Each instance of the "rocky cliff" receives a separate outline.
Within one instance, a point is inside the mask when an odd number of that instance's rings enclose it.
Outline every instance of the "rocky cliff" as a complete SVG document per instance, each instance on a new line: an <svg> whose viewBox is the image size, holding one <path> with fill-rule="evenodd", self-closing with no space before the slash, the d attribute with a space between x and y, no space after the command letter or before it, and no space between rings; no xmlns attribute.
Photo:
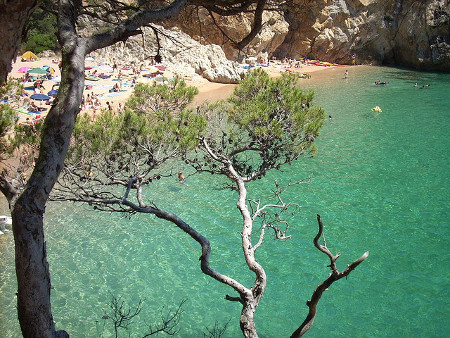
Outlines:
<svg viewBox="0 0 450 338"><path fill-rule="evenodd" d="M224 51L227 58L231 60L240 61L246 56L254 56L261 55L265 57L277 50L280 45L284 42L285 38L289 31L289 25L284 18L283 13L272 11L270 12L266 11L263 15L263 20L264 24L261 31L243 51L238 50L234 42L239 41L251 31L252 25L252 20L251 16L244 14L238 16L226 17L208 13L206 10L202 9L191 8L183 13L181 17L175 22L165 23L169 27L176 26L198 41L203 44L213 44L221 46Z"/></svg>
<svg viewBox="0 0 450 338"><path fill-rule="evenodd" d="M244 14L238 17L226 17L212 16L204 10L192 9L184 12L182 18L174 22L165 22L165 28L159 27L162 58L166 64L177 64L173 68L179 75L192 77L196 74L214 82L236 83L243 74L233 61L241 61L247 56L257 56L265 61L272 56L295 58L306 56L311 59L350 64L355 60L357 64L390 64L426 70L437 70L450 71L450 8L448 0L290 0L282 11L265 12L263 29L244 51L239 51L233 41L238 41L251 31L251 17ZM156 48L155 36L153 30L147 29L143 38L132 38L124 44L115 45L100 52L104 57L111 59L115 56L145 59L155 54Z"/></svg>
<svg viewBox="0 0 450 338"><path fill-rule="evenodd" d="M448 1L436 0L350 0L314 1L294 0L294 4L285 10L285 18L290 26L289 31L283 44L273 53L293 57L300 55L307 55L314 58L325 59L336 62L351 63L353 53L358 63L394 64L429 70L435 69L450 70L450 11Z"/></svg>
<svg viewBox="0 0 450 338"><path fill-rule="evenodd" d="M179 76L192 78L201 77L213 82L226 83L237 83L243 76L243 69L235 62L228 59L220 46L212 44L204 45L193 39L190 36L176 28L169 30L161 26L153 25L158 33L159 41L157 41L154 30L147 28L143 28L143 35L140 37L133 37L124 42L95 51L92 55L99 59L107 62L112 65L115 62L121 60L127 63L134 61L143 62L148 62L157 55L157 46L158 42L160 46L160 56L168 70Z"/></svg>
<svg viewBox="0 0 450 338"><path fill-rule="evenodd" d="M251 20L245 15L235 18L212 17L208 13L198 10L185 13L185 19L179 27L203 44L213 43L222 46L228 59L238 59L248 55L272 56L297 58L302 55L327 61L352 64L354 54L357 63L384 64L393 64L421 69L450 71L450 9L449 0L291 0L284 8L282 12L267 12L264 18L265 24L263 30L243 52L238 51L232 41L236 41L251 30ZM221 26L222 30L216 29L216 22Z"/></svg>

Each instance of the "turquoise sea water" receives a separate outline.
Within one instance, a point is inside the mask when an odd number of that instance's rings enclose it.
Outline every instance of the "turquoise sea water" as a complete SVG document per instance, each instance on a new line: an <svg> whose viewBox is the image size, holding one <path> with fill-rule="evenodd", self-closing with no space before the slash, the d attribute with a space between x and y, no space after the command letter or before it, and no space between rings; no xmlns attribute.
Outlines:
<svg viewBox="0 0 450 338"><path fill-rule="evenodd" d="M341 252L338 264L341 269L368 250L371 256L346 279L336 282L320 301L316 321L309 333L310 337L448 337L450 330L450 269L449 230L450 175L449 171L450 127L450 74L425 73L391 68L350 68L350 79L343 80L344 68L328 72L327 79L318 83L313 80L301 82L316 91L316 100L334 119L327 120L317 144L319 149L315 158L306 158L249 186L249 196L267 201L274 179L287 183L289 179L312 177L311 183L294 186L283 197L302 206L291 224L293 239L285 242L277 242L268 237L256 255L269 276L267 290L256 312L256 322L260 337L287 337L297 328L306 314L306 302L319 282L328 277L327 258L313 247L312 241L317 229L316 214L322 214L328 246L334 253ZM234 295L232 290L203 275L199 268L199 246L175 227L149 216L137 215L128 220L118 215L94 212L87 207L69 204L49 204L46 214L46 234L53 286L52 305L57 327L66 329L73 337L99 337L103 325L102 316L113 293L132 305L143 299L143 310L131 328L131 337L142 337L148 324L156 322L163 306L173 307L186 298L179 337L198 337L217 321L223 325L231 319L225 337L239 337L239 305L224 300L225 294ZM245 266L240 249L240 217L235 207L236 197L232 192L215 189L218 178L192 175L184 185L175 184L175 179L158 181L147 197L162 207L177 213L210 238L212 245L211 262L216 269L249 285L254 277ZM0 236L0 337L16 337L20 335L15 312L15 283L12 235ZM389 86L376 86L372 83L378 79L390 82ZM370 112L374 105L382 107L383 113ZM111 336L111 327L107 326L103 336ZM419 89L424 84L431 84L429 88Z"/></svg>

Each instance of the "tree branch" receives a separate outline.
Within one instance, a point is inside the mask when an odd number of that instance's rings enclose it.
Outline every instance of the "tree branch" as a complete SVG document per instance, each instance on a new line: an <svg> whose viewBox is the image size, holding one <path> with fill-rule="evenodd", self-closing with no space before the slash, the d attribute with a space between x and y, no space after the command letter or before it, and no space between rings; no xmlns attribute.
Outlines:
<svg viewBox="0 0 450 338"><path fill-rule="evenodd" d="M6 198L8 202L9 208L11 210L15 200L18 196L18 192L12 184L6 179L5 174L3 171L1 175L0 173L0 190Z"/></svg>
<svg viewBox="0 0 450 338"><path fill-rule="evenodd" d="M100 49L113 44L117 42L126 40L128 37L140 34L139 28L149 23L155 23L167 20L179 14L180 11L187 5L188 1L186 0L176 0L168 6L164 8L153 10L148 10L138 11L109 31L91 36L87 41L87 54L95 50Z"/></svg>
<svg viewBox="0 0 450 338"><path fill-rule="evenodd" d="M182 307L187 300L186 299L181 301L181 302L177 308L173 313L169 312L165 314L162 313L163 309L161 312L161 324L156 327L149 326L150 332L142 337L145 338L158 333L163 332L168 335L172 336L176 335L179 331L179 329L175 329L179 322L183 311Z"/></svg>
<svg viewBox="0 0 450 338"><path fill-rule="evenodd" d="M210 265L209 260L211 249L209 240L177 216L153 206L139 206L124 198L122 201L123 204L131 208L137 212L154 214L158 218L164 219L174 224L182 230L201 245L202 253L199 259L201 262L201 268L202 272L222 283L230 286L241 295L249 294L250 290L235 280L214 270ZM130 186L132 182L136 178L130 178Z"/></svg>
<svg viewBox="0 0 450 338"><path fill-rule="evenodd" d="M233 297L227 294L226 293L225 299L229 301L238 302L240 302L243 306L245 303L241 297Z"/></svg>
<svg viewBox="0 0 450 338"><path fill-rule="evenodd" d="M241 50L255 38L255 37L260 31L262 27L262 17L267 0L259 0L257 4L257 7L255 11L254 18L253 26L251 32L243 39L237 44L238 49Z"/></svg>
<svg viewBox="0 0 450 338"><path fill-rule="evenodd" d="M291 336L291 338L295 338L300 337L310 329L315 319L318 303L324 291L336 281L344 277L349 275L351 271L352 271L369 256L369 251L365 252L362 256L346 267L345 271L339 272L336 266L336 261L340 254L334 255L331 252L327 247L326 244L322 245L318 243L319 238L323 235L323 225L319 214L317 216L319 229L317 234L314 239L314 243L315 247L328 256L331 262L330 267L332 272L327 279L317 286L310 300L306 303L309 309L308 315L300 326Z"/></svg>

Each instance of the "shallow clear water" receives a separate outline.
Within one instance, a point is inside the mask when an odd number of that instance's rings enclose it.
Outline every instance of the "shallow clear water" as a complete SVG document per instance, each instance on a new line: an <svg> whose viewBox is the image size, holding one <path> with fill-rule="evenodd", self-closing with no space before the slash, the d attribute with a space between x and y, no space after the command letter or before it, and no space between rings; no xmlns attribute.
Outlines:
<svg viewBox="0 0 450 338"><path fill-rule="evenodd" d="M342 79L344 70L330 71L327 80L316 83L314 79L301 82L316 91L316 100L334 119L327 120L317 144L319 148L316 157L304 159L249 186L250 197L267 199L275 177L282 182L312 176L312 183L292 187L285 195L285 199L302 205L291 226L293 240L279 243L268 238L256 255L268 274L268 288L256 312L256 323L261 337L287 337L302 322L307 310L305 303L318 283L328 276L327 258L313 247L312 240L317 229L316 214L322 214L328 246L334 253L342 252L338 265L342 268L368 250L371 256L346 279L336 282L320 301L316 321L308 335L315 337L445 337L450 331L450 273L449 228L450 176L449 172L450 74L425 73L389 68L350 68L350 79ZM122 297L129 305L144 299L144 310L132 326L131 337L140 337L159 317L162 306L173 307L186 298L179 337L200 337L216 320L223 325L231 318L225 337L239 337L239 305L223 300L225 294L234 295L232 290L203 275L199 268L199 246L175 227L148 216L138 215L129 220L118 215L93 212L86 207L69 204L49 204L46 214L46 233L53 286L52 304L57 327L66 329L73 337L97 337L102 330L102 317L112 294ZM244 265L239 244L240 218L233 193L216 189L217 177L189 177L185 185L175 184L175 179L157 181L148 197L160 206L179 214L210 238L212 245L212 264L216 269L249 285L254 277ZM15 283L12 235L0 236L0 337L15 337L20 335L15 313ZM379 79L390 82L389 86L381 87L372 83ZM383 113L370 112L374 105L382 107ZM103 334L110 336L112 331L109 325ZM429 88L419 89L425 83L431 84ZM419 83L419 88L413 88L414 81Z"/></svg>

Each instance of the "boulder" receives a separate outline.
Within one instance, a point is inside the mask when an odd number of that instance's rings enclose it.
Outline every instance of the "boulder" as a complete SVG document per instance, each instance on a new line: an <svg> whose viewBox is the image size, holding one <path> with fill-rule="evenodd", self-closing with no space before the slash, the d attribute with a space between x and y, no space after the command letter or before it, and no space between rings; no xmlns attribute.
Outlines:
<svg viewBox="0 0 450 338"><path fill-rule="evenodd" d="M227 83L237 83L241 78L243 74L243 70L238 63L227 59L221 47L214 45L203 45L198 42L185 33L178 29L168 30L161 26L157 26L161 46L160 55L162 59L162 63L166 65L168 70L183 77L193 77L200 76L212 82ZM134 37L129 39L124 43L119 43L101 50L96 53L96 58L104 60L111 64L116 60L148 62L157 55L157 47L154 30L146 28L142 37Z"/></svg>

